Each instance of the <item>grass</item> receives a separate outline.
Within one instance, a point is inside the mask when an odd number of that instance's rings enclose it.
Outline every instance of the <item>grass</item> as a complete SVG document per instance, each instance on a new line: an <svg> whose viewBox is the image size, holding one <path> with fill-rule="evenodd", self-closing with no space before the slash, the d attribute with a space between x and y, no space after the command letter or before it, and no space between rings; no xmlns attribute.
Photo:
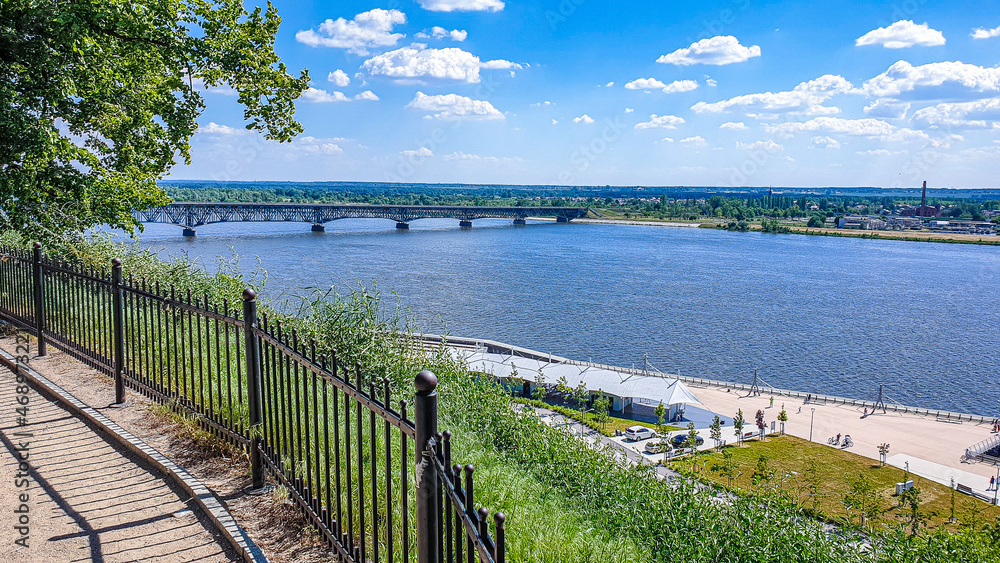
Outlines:
<svg viewBox="0 0 1000 563"><path fill-rule="evenodd" d="M733 488L749 492L770 487L779 487L801 506L811 508L815 505L822 517L835 522L848 522L852 519L844 507L843 500L849 490L848 479L854 479L859 475L865 475L875 486L882 511L873 523L877 525L888 525L902 522L904 516L898 508L898 501L894 495L896 483L904 481L904 471L849 452L786 435L768 438L765 442L750 442L744 447L730 446L726 448L731 454L737 476L733 482ZM920 491L921 509L927 517L926 524L931 527L946 526L953 529L955 524L947 524L951 508L951 491L949 487L911 474L909 478ZM955 497L955 516L960 521L992 521L1000 516L1000 508L956 492ZM699 453L696 460L698 468L696 477L729 488L729 479L725 475L723 454L712 451ZM753 476L761 456L765 456L774 476L769 483L753 484ZM815 473L819 483L819 495L811 495L808 483L810 459L816 460ZM691 466L689 461L674 464L677 469L687 472Z"/></svg>
<svg viewBox="0 0 1000 563"><path fill-rule="evenodd" d="M634 420L610 416L605 423L599 422L595 414L591 412L583 412L560 405L554 405L532 399L514 398L515 402L530 405L534 407L548 409L579 422L605 436L611 437L616 436L619 431L623 432L631 426L642 425L655 429L656 424L649 424ZM663 429L668 432L682 429L680 427L665 425Z"/></svg>

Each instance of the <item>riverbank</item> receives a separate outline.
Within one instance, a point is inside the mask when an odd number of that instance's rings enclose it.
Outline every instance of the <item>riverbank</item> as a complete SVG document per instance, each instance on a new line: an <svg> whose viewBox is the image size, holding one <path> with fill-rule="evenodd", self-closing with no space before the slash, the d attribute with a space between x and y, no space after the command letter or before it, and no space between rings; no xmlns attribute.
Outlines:
<svg viewBox="0 0 1000 563"><path fill-rule="evenodd" d="M1000 246L1000 237L974 234L921 231L891 231L887 230L865 231L855 229L813 228L802 226L786 225L792 230L788 234L891 240L901 240L905 241ZM580 223L601 224L621 224L625 225L714 229L723 227L727 223L716 221L687 221L683 222L667 220L607 219L580 218L573 221ZM757 232L761 230L758 225L750 225L749 231Z"/></svg>

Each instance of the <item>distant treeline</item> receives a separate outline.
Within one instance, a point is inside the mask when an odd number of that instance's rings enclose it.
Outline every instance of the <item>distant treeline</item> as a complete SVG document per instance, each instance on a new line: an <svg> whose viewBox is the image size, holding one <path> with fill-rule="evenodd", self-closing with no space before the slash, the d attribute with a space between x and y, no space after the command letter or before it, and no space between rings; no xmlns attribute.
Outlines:
<svg viewBox="0 0 1000 563"><path fill-rule="evenodd" d="M184 201L323 203L357 203L407 205L455 205L578 206L621 211L629 215L694 219L706 217L742 221L761 217L774 218L815 216L826 217L841 214L868 214L895 213L906 206L920 205L920 190L892 190L897 195L859 195L873 188L841 188L795 193L788 189L773 194L768 188L750 188L718 194L723 188L690 188L587 187L350 183L319 183L269 182L265 183L165 182L162 186L174 201ZM942 216L980 220L989 218L984 212L1000 209L1000 190L976 190L955 195L955 190L936 190L950 192L948 197L929 197L928 205L942 205ZM853 195L826 195L850 190ZM993 199L977 199L994 192Z"/></svg>

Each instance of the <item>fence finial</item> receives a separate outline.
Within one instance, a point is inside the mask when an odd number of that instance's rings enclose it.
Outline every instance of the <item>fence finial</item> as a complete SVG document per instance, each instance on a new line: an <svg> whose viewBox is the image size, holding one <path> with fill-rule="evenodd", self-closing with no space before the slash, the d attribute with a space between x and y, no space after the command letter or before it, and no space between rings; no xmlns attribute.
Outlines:
<svg viewBox="0 0 1000 563"><path fill-rule="evenodd" d="M243 301L251 301L257 298L257 293L250 288L246 288L243 293Z"/></svg>
<svg viewBox="0 0 1000 563"><path fill-rule="evenodd" d="M433 392L436 388L438 383L438 378L434 373L428 370L425 370L418 373L414 381L416 389L419 392L425 394Z"/></svg>

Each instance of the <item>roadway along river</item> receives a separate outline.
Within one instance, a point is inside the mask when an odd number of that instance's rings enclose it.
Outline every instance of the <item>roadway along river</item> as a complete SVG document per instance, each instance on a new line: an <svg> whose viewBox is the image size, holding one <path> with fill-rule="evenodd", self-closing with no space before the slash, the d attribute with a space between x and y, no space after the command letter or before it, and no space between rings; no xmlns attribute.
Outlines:
<svg viewBox="0 0 1000 563"><path fill-rule="evenodd" d="M755 369L773 386L860 398L873 398L880 382L893 400L912 405L989 415L998 413L1000 350L1000 247L729 232L701 229L614 225L533 223L517 228L508 221L477 221L473 229L460 230L455 220L414 221L409 231L397 231L391 221L343 220L329 223L327 233L310 233L308 224L222 224L199 227L199 237L185 240L176 226L149 224L141 242L170 255L186 254L213 270L217 255L241 256L240 267L249 273L260 263L271 274L264 293L282 300L310 291L375 282L388 300L393 290L423 331L493 339L573 358L626 366L642 365L644 353L659 370L748 383Z"/></svg>

